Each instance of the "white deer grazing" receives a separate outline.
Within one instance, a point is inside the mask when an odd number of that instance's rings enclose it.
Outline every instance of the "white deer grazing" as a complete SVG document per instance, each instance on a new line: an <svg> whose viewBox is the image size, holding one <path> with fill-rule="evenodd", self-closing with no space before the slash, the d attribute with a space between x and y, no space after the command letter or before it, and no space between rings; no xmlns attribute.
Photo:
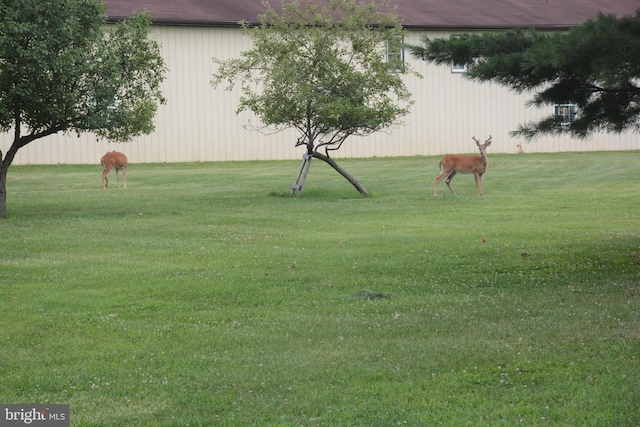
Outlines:
<svg viewBox="0 0 640 427"><path fill-rule="evenodd" d="M126 188L126 169L128 165L128 161L126 156L122 153L114 151L108 152L101 158L101 163L104 169L102 174L102 178L103 188L106 189L108 184L107 176L112 169L116 168L116 175L118 184L118 188L120 188L118 171L121 170L123 171L123 176L124 188Z"/></svg>
<svg viewBox="0 0 640 427"><path fill-rule="evenodd" d="M488 160L486 152L486 148L491 144L491 135L482 145L475 137L471 137L476 143L480 152L480 156L470 156L454 154L446 155L440 162L440 168L441 174L436 178L434 192L434 197L437 196L437 191L438 185L442 180L446 178L446 184L454 195L457 195L451 185L452 180L458 172L466 174L474 174L477 190L479 196L483 196L483 177L488 165Z"/></svg>

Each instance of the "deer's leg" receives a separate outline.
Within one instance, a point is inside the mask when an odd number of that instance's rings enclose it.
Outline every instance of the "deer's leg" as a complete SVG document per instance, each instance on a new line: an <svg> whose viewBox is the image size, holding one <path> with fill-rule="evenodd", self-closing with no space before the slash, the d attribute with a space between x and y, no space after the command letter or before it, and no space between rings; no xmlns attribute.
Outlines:
<svg viewBox="0 0 640 427"><path fill-rule="evenodd" d="M122 172L123 170L123 181L124 187L126 190L126 167L123 167Z"/></svg>
<svg viewBox="0 0 640 427"><path fill-rule="evenodd" d="M437 196L437 189L439 184L443 179L448 177L451 174L448 172L443 172L436 178L434 190L434 197Z"/></svg>
<svg viewBox="0 0 640 427"><path fill-rule="evenodd" d="M107 176L110 171L111 170L104 169L103 173L102 174L102 178L103 188L106 189L108 185L108 181Z"/></svg>
<svg viewBox="0 0 640 427"><path fill-rule="evenodd" d="M445 181L451 192L455 195L457 194L455 192L451 185L451 182L457 173L458 172L454 170L448 177Z"/></svg>
<svg viewBox="0 0 640 427"><path fill-rule="evenodd" d="M477 173L474 173L474 177L477 189L477 193L480 197L481 196L483 195L482 184L482 175Z"/></svg>

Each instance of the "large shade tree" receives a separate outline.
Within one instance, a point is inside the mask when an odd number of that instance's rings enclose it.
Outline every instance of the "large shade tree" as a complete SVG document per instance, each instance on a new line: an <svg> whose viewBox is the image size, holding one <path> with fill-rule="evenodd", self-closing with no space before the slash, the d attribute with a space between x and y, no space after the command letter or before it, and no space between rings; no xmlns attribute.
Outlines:
<svg viewBox="0 0 640 427"><path fill-rule="evenodd" d="M331 0L320 3L308 2L304 7L296 2L284 2L275 8L265 2L266 12L260 17L258 26L243 25L243 29L252 39L252 47L241 54L240 58L216 61L218 68L211 81L215 87L226 82L225 89L231 89L240 81L241 95L237 112L252 111L270 131L288 128L296 129L299 135L295 147L304 146L306 158L317 158L327 163L343 176L363 194L367 194L365 187L330 157L330 152L339 149L350 136L365 136L398 123L401 117L407 113L412 102L402 78L403 73L411 72L399 54L402 48L404 30L388 4L360 3L354 0Z"/></svg>
<svg viewBox="0 0 640 427"><path fill-rule="evenodd" d="M511 134L530 139L543 134L558 134L567 133L573 136L584 138L597 131L619 132L638 129L640 114L640 10L633 16L618 17L602 14L567 32L548 33L532 30L516 30L494 33L456 35L446 39L435 39L423 38L422 45L410 46L412 55L437 64L464 63L468 65L467 77L480 82L492 81L520 92L533 91L533 96L529 104L536 106L571 103L578 106L578 115L569 124L562 117L551 115L539 121L523 124Z"/></svg>
<svg viewBox="0 0 640 427"><path fill-rule="evenodd" d="M94 132L100 137L116 141L125 141L135 136L151 132L158 103L163 101L160 89L166 70L157 42L148 38L151 19L149 14L139 13L109 29L106 25L105 6L101 0L59 0L48 2L37 0L0 0L0 130L13 139L9 148L5 153L0 152L0 218L7 218L6 195L7 172L19 150L34 141L59 132Z"/></svg>

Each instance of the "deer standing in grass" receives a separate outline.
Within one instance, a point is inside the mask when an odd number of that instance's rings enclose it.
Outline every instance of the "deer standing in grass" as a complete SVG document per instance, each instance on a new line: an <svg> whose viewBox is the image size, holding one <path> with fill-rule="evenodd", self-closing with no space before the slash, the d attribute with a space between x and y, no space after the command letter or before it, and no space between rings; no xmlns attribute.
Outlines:
<svg viewBox="0 0 640 427"><path fill-rule="evenodd" d="M128 161L126 156L122 153L114 151L108 152L101 158L101 163L104 169L102 174L102 178L103 188L106 189L108 184L107 176L112 169L116 168L116 175L118 184L118 188L120 188L118 171L122 169L123 175L124 188L126 188L126 169L128 165Z"/></svg>
<svg viewBox="0 0 640 427"><path fill-rule="evenodd" d="M488 165L488 160L486 152L486 148L491 144L491 134L488 139L482 144L474 137L471 138L476 142L480 152L480 156L470 156L455 154L446 155L440 162L440 166L441 174L436 178L434 192L434 197L437 196L437 191L438 185L442 180L446 178L446 184L454 195L456 194L450 183L457 173L474 174L477 190L479 196L483 196L483 177Z"/></svg>

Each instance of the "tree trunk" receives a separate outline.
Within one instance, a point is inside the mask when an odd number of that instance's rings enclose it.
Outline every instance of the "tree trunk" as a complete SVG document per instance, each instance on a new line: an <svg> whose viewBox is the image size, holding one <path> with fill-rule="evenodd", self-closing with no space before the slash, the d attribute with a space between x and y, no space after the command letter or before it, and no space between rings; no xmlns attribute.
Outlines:
<svg viewBox="0 0 640 427"><path fill-rule="evenodd" d="M36 140L56 133L68 129L69 125L68 123L59 124L38 133L32 133L26 136L20 136L21 121L19 113L16 113L14 126L15 130L14 142L6 153L4 159L2 159L2 153L0 150L0 219L7 219L7 197L6 186L8 170L12 163L19 149Z"/></svg>
<svg viewBox="0 0 640 427"><path fill-rule="evenodd" d="M7 174L8 168L4 167L4 165L0 164L0 219L7 219L7 207L6 188L6 184ZM1 158L0 161L1 163Z"/></svg>
<svg viewBox="0 0 640 427"><path fill-rule="evenodd" d="M357 189L360 193L364 195L368 195L368 192L364 186L355 178L345 170L341 167L331 158L316 151L311 153L313 157L317 158L327 163Z"/></svg>

